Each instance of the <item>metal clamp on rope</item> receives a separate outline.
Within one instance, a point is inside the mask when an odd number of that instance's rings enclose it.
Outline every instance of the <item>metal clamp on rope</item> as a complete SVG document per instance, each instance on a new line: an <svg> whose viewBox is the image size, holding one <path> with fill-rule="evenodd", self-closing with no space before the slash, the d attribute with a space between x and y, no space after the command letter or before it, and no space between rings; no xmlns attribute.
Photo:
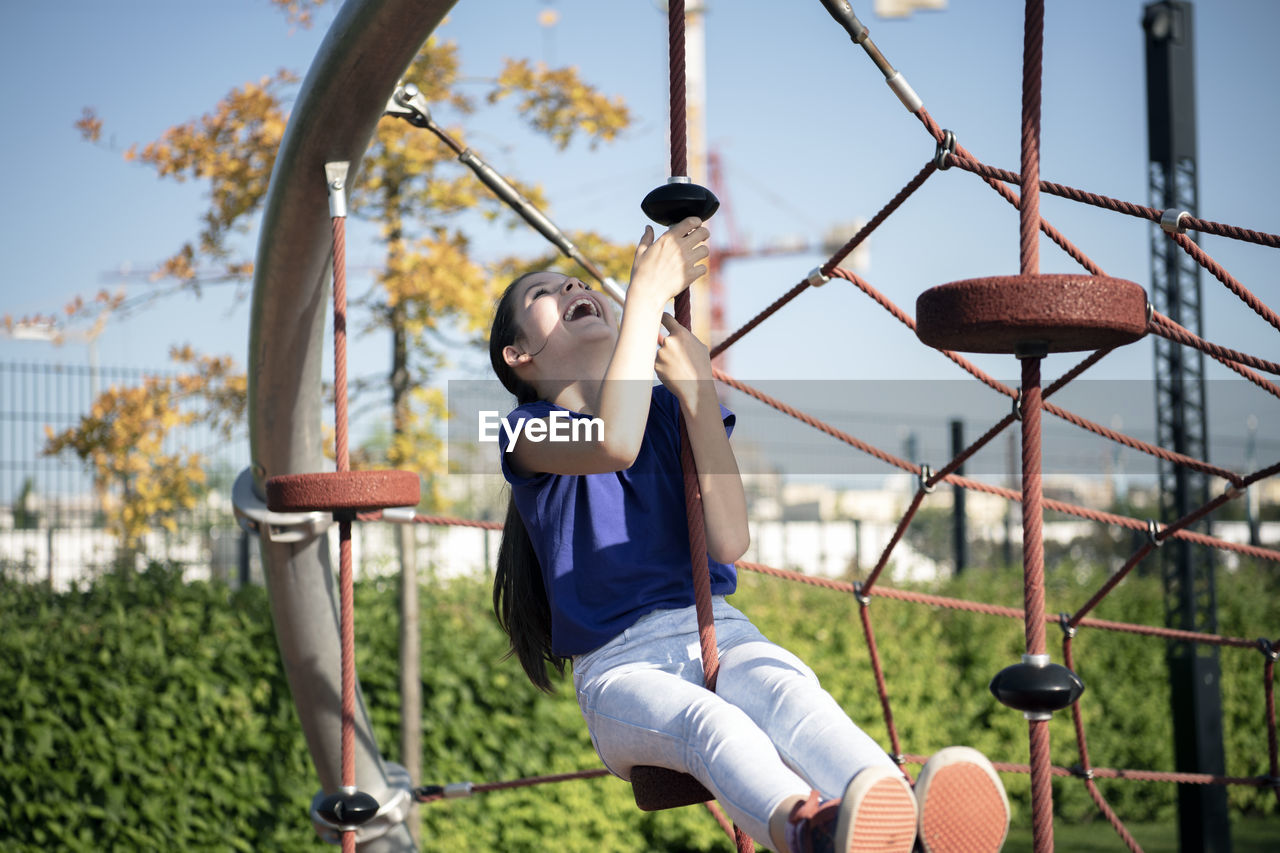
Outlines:
<svg viewBox="0 0 1280 853"><path fill-rule="evenodd" d="M863 585L861 581L853 583L853 594L855 599L861 607L866 608L870 603L872 598L868 595L863 593Z"/></svg>
<svg viewBox="0 0 1280 853"><path fill-rule="evenodd" d="M1072 765L1068 768L1069 772L1075 777L1085 780L1094 780L1094 772L1090 769L1086 769L1080 762Z"/></svg>
<svg viewBox="0 0 1280 853"><path fill-rule="evenodd" d="M239 525L248 532L258 534L273 543L298 543L322 536L333 522L332 514L323 512L274 512L269 510L264 500L255 492L253 471L245 468L235 480L232 493L233 512Z"/></svg>
<svg viewBox="0 0 1280 853"><path fill-rule="evenodd" d="M811 286L816 288L820 287L829 281L830 277L824 274L821 267L815 267L810 271L805 280Z"/></svg>
<svg viewBox="0 0 1280 853"><path fill-rule="evenodd" d="M917 476L918 484L918 488L926 494L934 493L937 484L929 484L928 480L932 477L933 473L931 467L925 464L921 464L919 472Z"/></svg>
<svg viewBox="0 0 1280 853"><path fill-rule="evenodd" d="M416 522L417 511L415 507L391 507L382 509L381 514L381 520L387 522L406 524L411 524Z"/></svg>
<svg viewBox="0 0 1280 853"><path fill-rule="evenodd" d="M467 781L448 784L444 786L443 795L445 799L459 799L469 797L474 793L474 783Z"/></svg>
<svg viewBox="0 0 1280 853"><path fill-rule="evenodd" d="M1064 611L1059 614L1059 625L1066 637L1073 640L1077 633L1077 627L1072 625L1070 614Z"/></svg>
<svg viewBox="0 0 1280 853"><path fill-rule="evenodd" d="M1224 490L1224 496L1229 500L1233 500L1238 498L1246 493L1247 486L1239 486L1232 482L1228 482Z"/></svg>
<svg viewBox="0 0 1280 853"><path fill-rule="evenodd" d="M1016 421L1023 421L1022 402L1022 390L1018 388L1012 400L1012 414Z"/></svg>
<svg viewBox="0 0 1280 853"><path fill-rule="evenodd" d="M1160 226L1167 233L1172 234L1176 233L1181 234L1186 233L1187 227L1182 221L1184 217L1190 218L1190 214L1187 211L1170 208L1162 212L1160 220Z"/></svg>
<svg viewBox="0 0 1280 853"><path fill-rule="evenodd" d="M415 84L408 83L395 89L385 109L384 114L402 118L414 125L421 128L426 128L430 126L431 122L429 110L426 99Z"/></svg>
<svg viewBox="0 0 1280 853"><path fill-rule="evenodd" d="M950 157L954 154L956 146L956 138L953 131L944 129L942 140L937 143L935 152L934 163L937 170L941 171L949 169L951 165L949 161Z"/></svg>
<svg viewBox="0 0 1280 853"><path fill-rule="evenodd" d="M1267 659L1274 662L1280 659L1280 652L1268 638L1258 638L1257 643L1258 648Z"/></svg>
<svg viewBox="0 0 1280 853"><path fill-rule="evenodd" d="M914 114L923 108L923 102L901 73L896 71L886 78L886 82L908 111Z"/></svg>
<svg viewBox="0 0 1280 853"><path fill-rule="evenodd" d="M907 759L905 755L901 753L894 753L889 756L894 763L900 766L905 766L907 762Z"/></svg>
<svg viewBox="0 0 1280 853"><path fill-rule="evenodd" d="M1154 548L1158 548L1162 546L1163 540L1159 538L1160 527L1155 519L1147 519L1147 538Z"/></svg>

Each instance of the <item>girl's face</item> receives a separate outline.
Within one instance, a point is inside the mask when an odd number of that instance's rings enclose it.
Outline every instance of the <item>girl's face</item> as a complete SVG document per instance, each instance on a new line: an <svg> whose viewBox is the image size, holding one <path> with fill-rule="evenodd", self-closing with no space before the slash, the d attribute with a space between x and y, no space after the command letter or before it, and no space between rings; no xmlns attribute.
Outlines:
<svg viewBox="0 0 1280 853"><path fill-rule="evenodd" d="M606 343L611 347L617 338L618 330L609 300L579 280L551 270L528 275L520 281L512 295L517 327L521 330L514 345L504 349L505 361L515 367L535 358L542 376L567 376L564 370L580 358L582 346Z"/></svg>

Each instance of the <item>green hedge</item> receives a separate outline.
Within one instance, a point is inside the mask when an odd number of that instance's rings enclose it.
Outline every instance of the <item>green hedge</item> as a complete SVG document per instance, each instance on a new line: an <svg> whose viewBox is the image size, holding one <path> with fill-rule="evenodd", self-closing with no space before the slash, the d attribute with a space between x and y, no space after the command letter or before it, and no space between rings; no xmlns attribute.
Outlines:
<svg viewBox="0 0 1280 853"><path fill-rule="evenodd" d="M182 582L176 570L154 566L141 575L105 577L87 589L53 595L43 587L0 579L0 658L6 689L0 692L0 850L321 850L305 814L317 785L280 666L264 590ZM457 581L423 588L423 783L498 780L598 767L568 683L548 698L530 687L513 660L501 660L505 642L489 614L487 582ZM985 686L995 671L1019 659L1023 642L1020 622L875 598L870 608L904 751L925 754L951 743L970 743L997 760L1026 763L1026 723L993 701ZM644 815L634 807L627 784L607 778L500 792L420 807L424 850L558 850L588 853L642 849L723 850L724 836L700 808ZM1083 629L1075 643L1079 671L1088 688L1082 703L1092 759L1097 766L1162 769L1173 767L1163 642L1127 634ZM884 744L887 739L855 604L848 596L744 573L737 602L766 632L808 660L852 716ZM393 582L367 582L357 588L358 667L378 742L389 759L398 760L397 601ZM1249 777L1267 772L1261 656L1257 651L1224 649L1222 659L1228 774ZM1238 636L1275 635L1280 608L1274 573L1247 567L1222 575L1219 593L1221 631ZM1172 785L1102 780L1099 785L1122 818L1135 821L1169 820L1176 796ZM1162 624L1159 580L1129 578L1095 613L1103 619ZM1014 606L1022 600L1017 574L972 571L937 592ZM1049 576L1048 605L1055 610L1077 607L1098 581L1061 570ZM1064 821L1094 820L1095 811L1078 780L1055 779L1056 808ZM1236 813L1275 814L1274 793L1235 786L1229 796ZM1070 715L1059 715L1051 725L1055 763L1077 762ZM1005 776L1017 816L1025 820L1029 792L1025 777ZM1061 661L1060 631L1050 628L1051 652Z"/></svg>

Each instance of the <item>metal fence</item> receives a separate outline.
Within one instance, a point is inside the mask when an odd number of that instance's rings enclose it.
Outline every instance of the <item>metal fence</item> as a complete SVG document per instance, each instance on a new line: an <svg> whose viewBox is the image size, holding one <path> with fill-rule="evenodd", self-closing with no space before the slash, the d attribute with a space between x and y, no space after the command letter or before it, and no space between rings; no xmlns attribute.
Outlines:
<svg viewBox="0 0 1280 853"><path fill-rule="evenodd" d="M47 581L62 589L116 563L119 543L107 528L89 466L69 450L53 457L44 452L49 436L75 426L90 410L96 395L109 388L138 386L147 377L170 377L172 372L131 368L104 368L50 364L0 363L0 573ZM207 479L197 506L181 514L176 532L158 531L147 536L142 550L147 558L182 562L189 577L217 577L230 581L245 580L256 567L256 553L234 520L230 489L236 475L248 465L248 441L242 434L230 440L200 425L174 429L166 439L164 452L199 453Z"/></svg>

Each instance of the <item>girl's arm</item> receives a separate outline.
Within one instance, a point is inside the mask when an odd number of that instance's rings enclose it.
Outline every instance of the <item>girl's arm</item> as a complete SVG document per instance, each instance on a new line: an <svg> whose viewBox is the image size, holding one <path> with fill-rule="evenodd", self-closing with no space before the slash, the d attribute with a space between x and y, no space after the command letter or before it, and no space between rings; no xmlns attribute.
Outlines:
<svg viewBox="0 0 1280 853"><path fill-rule="evenodd" d="M602 441L544 442L518 441L510 457L519 471L562 474L587 474L623 470L633 464L641 446L648 416L655 359L655 345L665 303L705 274L705 266L697 263L709 253L704 244L709 235L699 219L692 216L675 225L655 241L652 228L648 227L638 246L618 339L599 389L594 415L604 422L604 436Z"/></svg>
<svg viewBox="0 0 1280 853"><path fill-rule="evenodd" d="M662 323L671 332L658 351L655 367L662 382L676 396L686 420L690 444L698 471L708 555L719 562L730 563L740 558L746 551L750 541L743 485L724 425L711 371L710 359L706 346L668 314L663 314Z"/></svg>

